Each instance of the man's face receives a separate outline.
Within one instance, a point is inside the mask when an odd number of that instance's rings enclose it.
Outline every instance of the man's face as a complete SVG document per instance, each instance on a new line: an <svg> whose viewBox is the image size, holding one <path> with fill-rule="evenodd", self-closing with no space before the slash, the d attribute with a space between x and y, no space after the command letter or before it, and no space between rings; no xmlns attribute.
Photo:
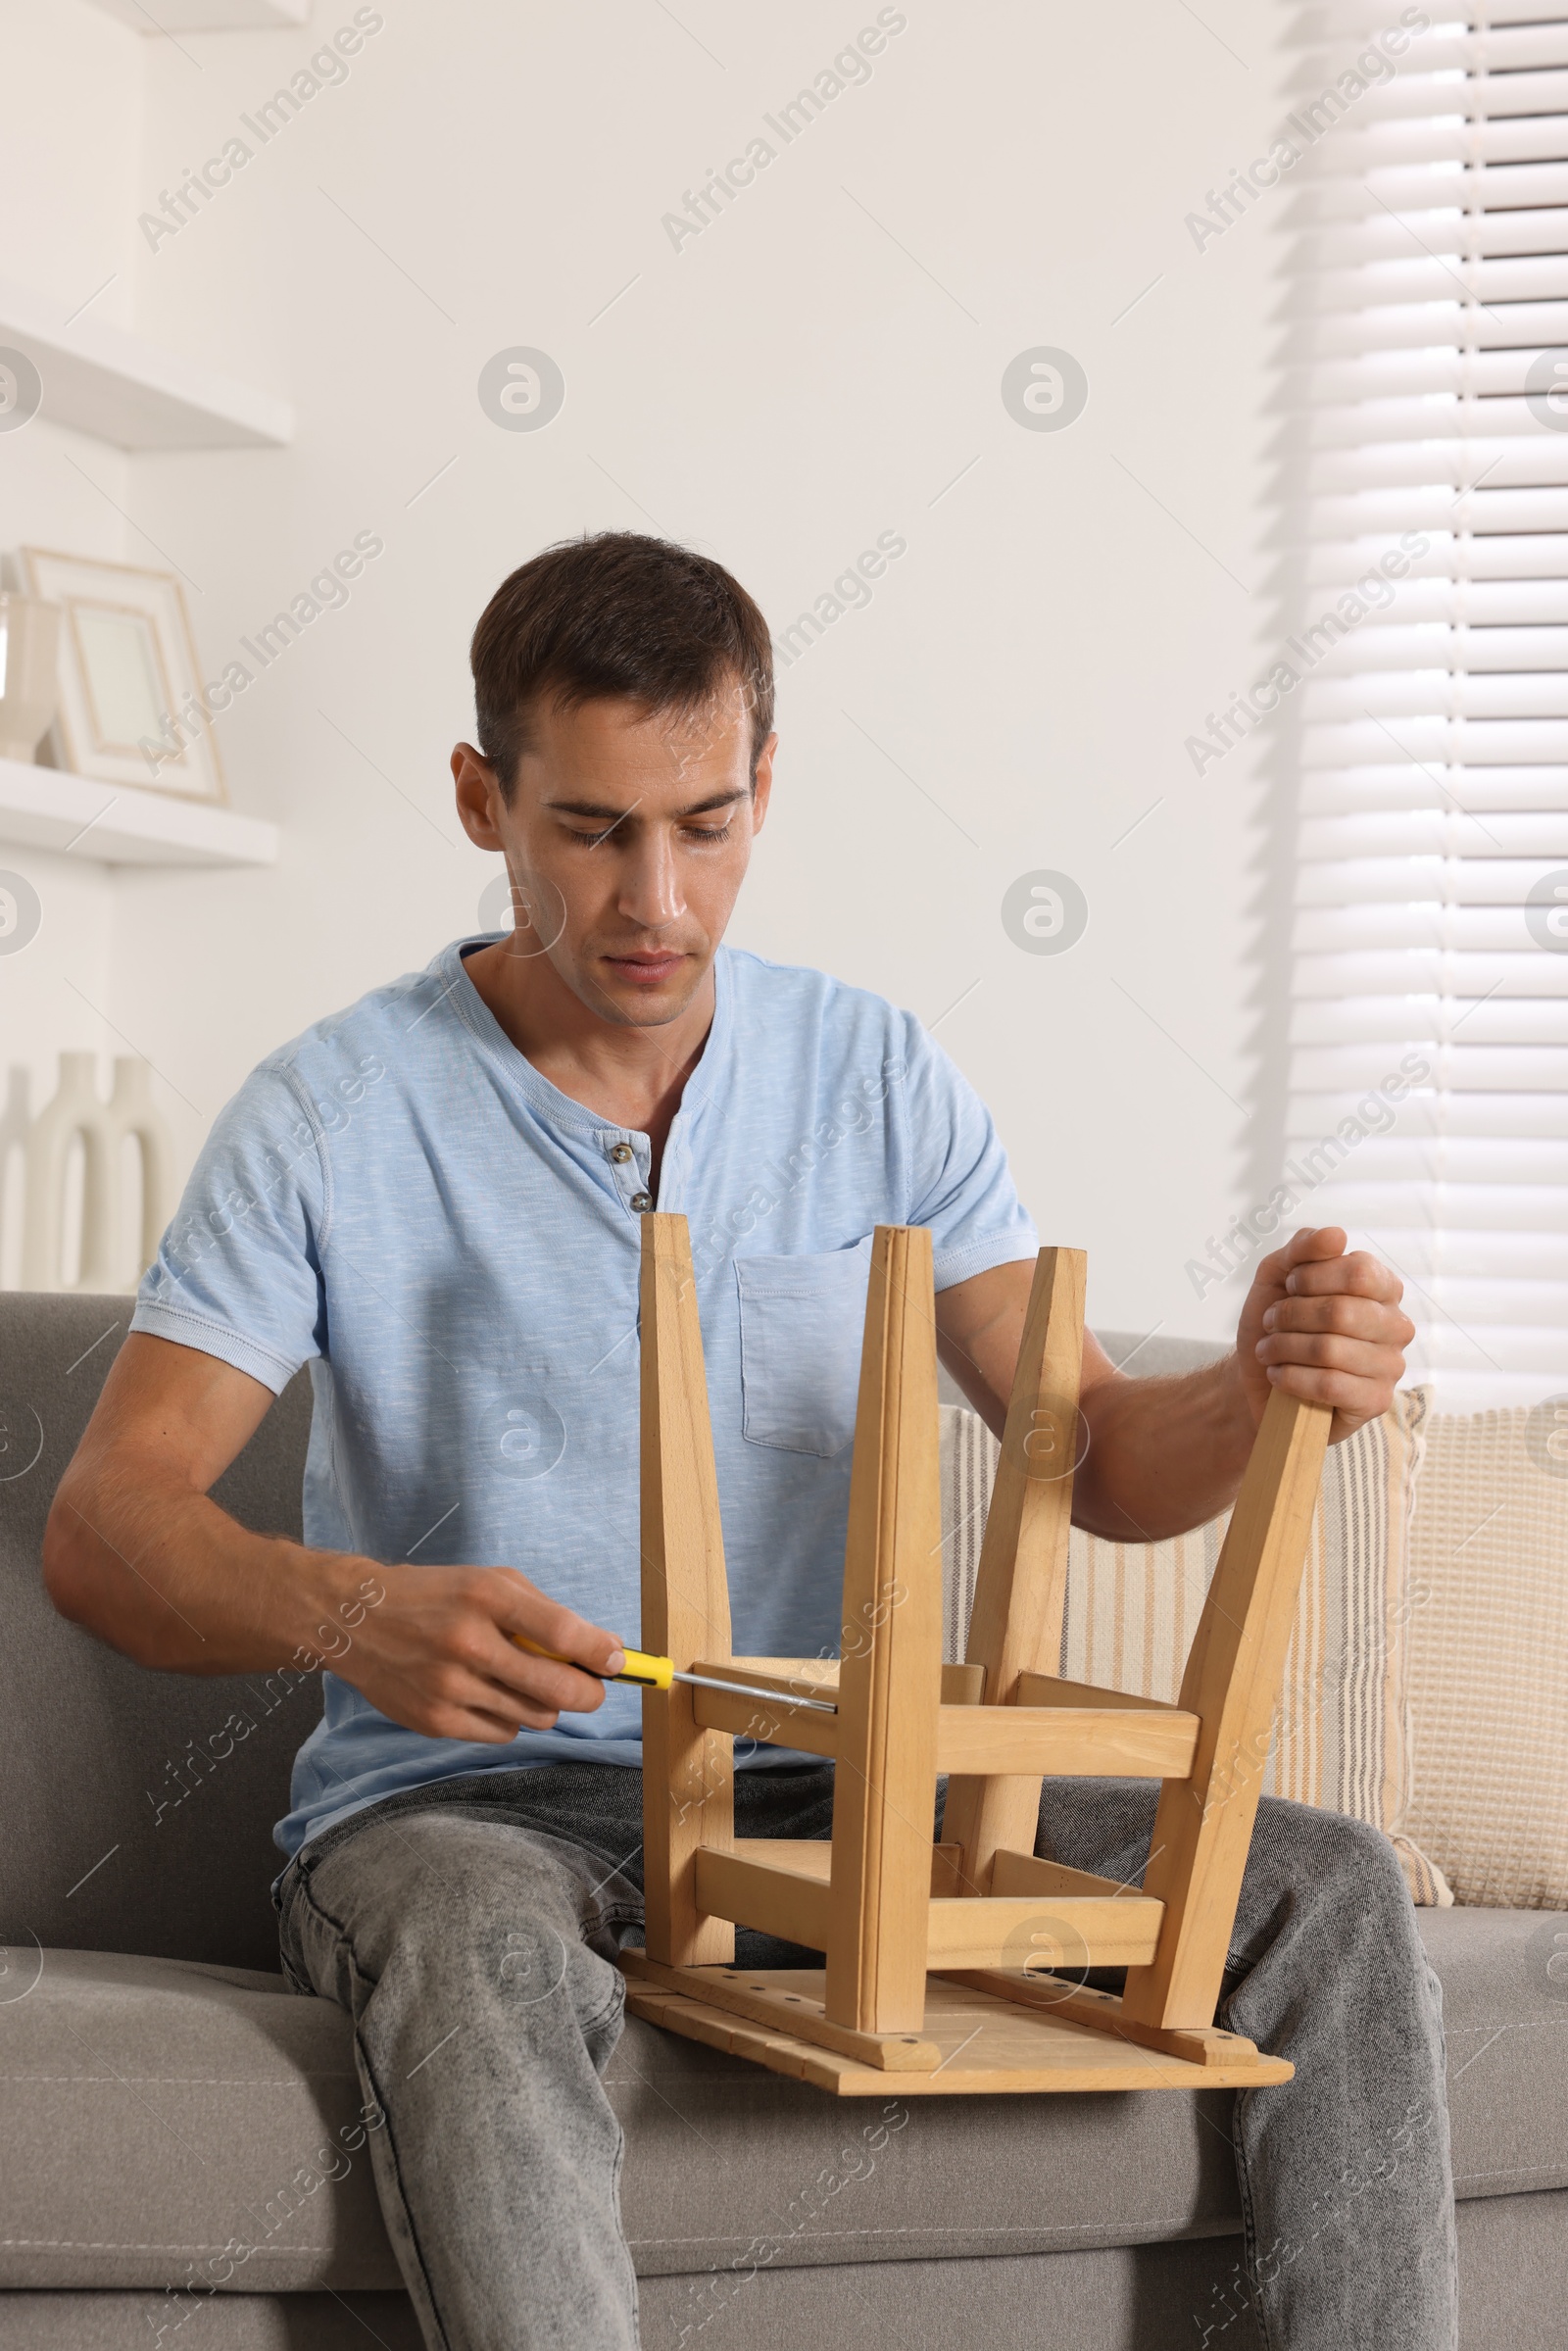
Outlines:
<svg viewBox="0 0 1568 2351"><path fill-rule="evenodd" d="M702 984L723 934L767 807L774 737L762 749L752 789L750 717L738 683L697 714L655 711L620 699L593 702L568 711L547 703L534 710L509 808L491 769L466 745L453 754L460 813L471 839L505 851L518 920L509 953L543 956L581 1003L616 1025L658 1026L680 1015Z"/></svg>

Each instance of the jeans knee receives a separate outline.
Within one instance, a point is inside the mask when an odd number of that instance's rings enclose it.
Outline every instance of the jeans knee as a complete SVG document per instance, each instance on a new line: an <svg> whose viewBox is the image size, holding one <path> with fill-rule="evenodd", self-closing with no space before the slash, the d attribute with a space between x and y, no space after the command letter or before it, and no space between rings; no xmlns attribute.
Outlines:
<svg viewBox="0 0 1568 2351"><path fill-rule="evenodd" d="M499 2003L513 2011L525 2010L555 1997L564 1987L571 1971L568 1941L559 1927L547 1918L525 1915L512 1922L494 1918L485 1921L473 1954L480 1972L497 1994Z"/></svg>
<svg viewBox="0 0 1568 2351"><path fill-rule="evenodd" d="M1267 1797L1260 1803L1255 1837L1271 1862L1287 1876L1296 1892L1333 1909L1340 1921L1357 1917L1385 1933L1410 1913L1410 1900L1396 1851L1389 1837L1377 1827L1343 1813Z"/></svg>

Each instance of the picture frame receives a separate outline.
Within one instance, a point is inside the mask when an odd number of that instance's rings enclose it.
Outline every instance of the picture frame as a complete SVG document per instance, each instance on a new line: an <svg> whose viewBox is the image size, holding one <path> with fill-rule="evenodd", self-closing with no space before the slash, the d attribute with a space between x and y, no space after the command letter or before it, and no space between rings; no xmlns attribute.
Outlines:
<svg viewBox="0 0 1568 2351"><path fill-rule="evenodd" d="M224 807L228 798L211 713L207 708L183 593L175 574L31 547L20 551L28 593L62 609L58 713L47 744L54 764L85 778Z"/></svg>

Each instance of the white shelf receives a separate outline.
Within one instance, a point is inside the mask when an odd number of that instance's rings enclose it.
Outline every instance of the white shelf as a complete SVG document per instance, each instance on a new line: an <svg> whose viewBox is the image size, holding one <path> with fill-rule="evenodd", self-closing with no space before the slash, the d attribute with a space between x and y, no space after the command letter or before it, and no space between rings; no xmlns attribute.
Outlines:
<svg viewBox="0 0 1568 2351"><path fill-rule="evenodd" d="M279 835L276 825L221 808L82 778L69 772L0 759L0 843L68 854L82 860L117 865L215 867L272 865L278 860Z"/></svg>
<svg viewBox="0 0 1568 2351"><path fill-rule="evenodd" d="M263 28L304 24L309 15L309 0L161 0L155 22L138 0L92 0L100 9L149 35L171 32Z"/></svg>
<svg viewBox="0 0 1568 2351"><path fill-rule="evenodd" d="M0 344L20 348L36 366L42 385L39 416L89 434L127 451L173 450L285 446L293 436L294 418L290 404L86 315L68 324L63 305L26 288L0 282Z"/></svg>

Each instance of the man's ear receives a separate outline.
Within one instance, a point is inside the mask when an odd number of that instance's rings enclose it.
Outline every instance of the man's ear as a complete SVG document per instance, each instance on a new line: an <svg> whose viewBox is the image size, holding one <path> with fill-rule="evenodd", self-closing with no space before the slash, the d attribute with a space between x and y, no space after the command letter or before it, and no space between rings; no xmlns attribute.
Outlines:
<svg viewBox="0 0 1568 2351"><path fill-rule="evenodd" d="M773 762L778 737L775 732L768 737L759 753L755 770L753 796L753 832L760 832L765 820L770 797Z"/></svg>
<svg viewBox="0 0 1568 2351"><path fill-rule="evenodd" d="M505 799L494 770L475 748L466 742L457 744L450 759L458 812L466 833L481 850L500 851L505 847L496 820Z"/></svg>

